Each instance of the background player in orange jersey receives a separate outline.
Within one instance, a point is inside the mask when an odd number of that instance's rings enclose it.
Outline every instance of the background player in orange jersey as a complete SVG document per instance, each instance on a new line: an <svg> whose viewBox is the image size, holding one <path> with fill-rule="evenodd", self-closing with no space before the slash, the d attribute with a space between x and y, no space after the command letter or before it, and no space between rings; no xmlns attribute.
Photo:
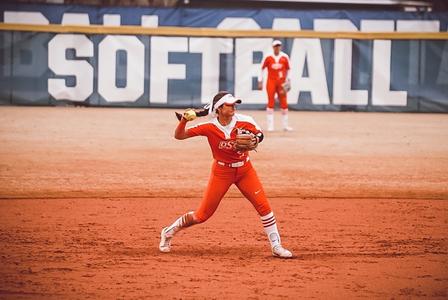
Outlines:
<svg viewBox="0 0 448 300"><path fill-rule="evenodd" d="M282 119L283 129L286 131L291 131L292 129L288 124L288 115L287 92L290 86L290 82L288 78L288 72L290 68L289 59L288 55L281 51L282 43L278 40L274 40L272 44L273 48L273 53L265 57L263 63L261 71L258 80L258 87L261 91L263 84L263 77L264 69L266 68L268 74L266 84L266 89L268 97L268 102L266 110L267 114L267 131L274 131L274 115L275 95L277 94L279 100L282 113Z"/></svg>
<svg viewBox="0 0 448 300"><path fill-rule="evenodd" d="M293 253L282 247L279 233L276 224L276 220L256 172L249 159L248 150L238 150L237 139L241 131L250 132L255 141L253 149L263 140L263 135L259 127L251 117L235 113L235 105L241 103L240 99L227 92L219 92L210 103L208 111L212 118L208 121L186 129L187 118L181 118L175 131L175 138L181 140L197 136L203 136L207 137L214 159L210 179L202 200L197 209L181 216L171 225L162 229L159 247L161 252L170 252L172 239L177 232L184 228L204 222L211 217L217 208L221 200L232 184L236 185L245 197L250 201L257 211L269 240L273 256L283 258L291 258Z"/></svg>

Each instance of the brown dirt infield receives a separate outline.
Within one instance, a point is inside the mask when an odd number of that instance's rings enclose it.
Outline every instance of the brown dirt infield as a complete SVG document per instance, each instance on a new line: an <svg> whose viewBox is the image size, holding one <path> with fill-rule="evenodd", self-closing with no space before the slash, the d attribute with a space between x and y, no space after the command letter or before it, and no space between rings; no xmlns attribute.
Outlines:
<svg viewBox="0 0 448 300"><path fill-rule="evenodd" d="M64 108L0 107L0 298L18 299L146 299L150 298L181 299L228 298L232 299L329 298L448 298L448 115L428 114L290 112L293 133L276 132L268 134L258 151L251 156L277 217L284 245L296 253L296 260L273 259L256 212L234 187L224 199L215 215L206 223L181 232L174 241L172 254L160 254L157 249L160 229L183 213L196 207L206 184L212 158L205 139L175 141L171 136L176 123L173 110L149 109ZM254 117L263 127L264 111L244 111Z"/></svg>

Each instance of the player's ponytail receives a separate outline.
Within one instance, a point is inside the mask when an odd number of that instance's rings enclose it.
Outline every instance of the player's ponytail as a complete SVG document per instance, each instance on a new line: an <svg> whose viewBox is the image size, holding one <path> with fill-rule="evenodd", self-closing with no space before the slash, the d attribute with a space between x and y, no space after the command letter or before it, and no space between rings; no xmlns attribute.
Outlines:
<svg viewBox="0 0 448 300"><path fill-rule="evenodd" d="M201 108L196 109L192 109L195 111L197 117L201 117L209 115L215 115L217 112L218 107L215 107L219 100L226 95L231 94L227 91L220 91L214 96L212 100ZM176 116L179 120L181 119L183 115L179 113L176 112Z"/></svg>

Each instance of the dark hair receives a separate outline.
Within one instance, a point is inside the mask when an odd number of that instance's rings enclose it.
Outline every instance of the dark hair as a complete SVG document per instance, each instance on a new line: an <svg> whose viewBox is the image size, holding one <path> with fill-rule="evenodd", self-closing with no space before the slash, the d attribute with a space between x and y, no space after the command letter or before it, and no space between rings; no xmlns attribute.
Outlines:
<svg viewBox="0 0 448 300"><path fill-rule="evenodd" d="M214 97L213 100L213 106L223 97L228 94L230 93L227 91L222 91L218 92Z"/></svg>
<svg viewBox="0 0 448 300"><path fill-rule="evenodd" d="M213 101L213 105L212 103L213 107L214 107L217 102L223 97L228 94L230 94L230 92L226 91L220 91L214 96ZM215 110L216 113L218 108L218 107L216 107Z"/></svg>

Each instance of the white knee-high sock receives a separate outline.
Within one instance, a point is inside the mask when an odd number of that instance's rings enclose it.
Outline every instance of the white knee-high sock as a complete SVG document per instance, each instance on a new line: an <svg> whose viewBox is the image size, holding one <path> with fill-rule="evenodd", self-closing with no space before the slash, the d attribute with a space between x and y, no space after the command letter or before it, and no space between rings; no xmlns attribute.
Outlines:
<svg viewBox="0 0 448 300"><path fill-rule="evenodd" d="M182 229L193 225L196 224L196 223L193 216L194 212L192 211L187 213L186 213L180 217L175 221L167 228L166 233L168 236L172 236Z"/></svg>
<svg viewBox="0 0 448 300"><path fill-rule="evenodd" d="M274 109L270 108L266 108L267 116L267 130L269 131L273 131L274 129Z"/></svg>
<svg viewBox="0 0 448 300"><path fill-rule="evenodd" d="M288 109L282 109L283 124L283 128L285 129L289 127L288 122L289 124L288 115Z"/></svg>
<svg viewBox="0 0 448 300"><path fill-rule="evenodd" d="M270 241L271 248L274 248L276 246L281 244L281 241L279 233L277 228L275 216L274 216L273 212L261 217L261 220L264 227L264 229L268 237L269 243Z"/></svg>

